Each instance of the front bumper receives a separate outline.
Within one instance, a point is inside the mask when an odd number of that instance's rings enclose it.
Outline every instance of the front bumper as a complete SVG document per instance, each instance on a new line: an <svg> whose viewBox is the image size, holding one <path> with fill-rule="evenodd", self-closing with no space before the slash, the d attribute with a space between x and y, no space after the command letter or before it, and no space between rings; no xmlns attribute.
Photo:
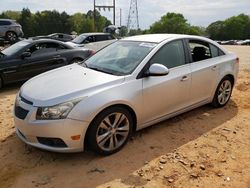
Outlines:
<svg viewBox="0 0 250 188"><path fill-rule="evenodd" d="M58 152L78 152L84 150L84 138L89 124L90 123L71 119L53 120L37 120L35 119L37 108L31 105L24 102L17 97L18 102L18 106L27 111L28 111L27 115L22 119L16 116L15 109L14 112L14 121L16 129L16 133L21 140L27 144L41 149ZM65 146L57 146L44 143L38 138L51 139L58 139L62 140L65 144ZM80 139L74 141L71 137L76 135L80 135Z"/></svg>

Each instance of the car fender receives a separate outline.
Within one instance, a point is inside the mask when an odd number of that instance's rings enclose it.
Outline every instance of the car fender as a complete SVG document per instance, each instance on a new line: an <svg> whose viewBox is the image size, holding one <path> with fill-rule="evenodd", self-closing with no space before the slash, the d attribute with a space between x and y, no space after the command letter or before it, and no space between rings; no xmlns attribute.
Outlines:
<svg viewBox="0 0 250 188"><path fill-rule="evenodd" d="M120 85L109 88L107 90L103 90L95 94L86 97L73 108L68 117L69 118L78 120L82 121L86 121L90 123L100 112L109 107L115 105L125 105L131 108L135 112L138 124L139 122L140 124L142 113L142 108L143 104L142 95L142 81L140 80L135 80L125 84L120 84ZM133 89L129 89L127 88L132 88L133 86Z"/></svg>

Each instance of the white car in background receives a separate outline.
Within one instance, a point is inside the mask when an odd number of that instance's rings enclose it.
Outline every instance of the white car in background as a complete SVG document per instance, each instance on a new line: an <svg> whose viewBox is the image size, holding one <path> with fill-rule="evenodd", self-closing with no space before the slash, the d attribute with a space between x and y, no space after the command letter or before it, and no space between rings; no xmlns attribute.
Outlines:
<svg viewBox="0 0 250 188"><path fill-rule="evenodd" d="M138 130L208 103L212 103L216 107L223 107L229 100L237 78L239 64L239 60L236 55L227 51L215 42L203 37L185 35L165 34L148 35L136 36L122 39L101 50L81 64L75 64L64 67L42 74L31 79L22 86L16 98L14 113L16 132L22 141L30 145L47 150L61 152L74 152L83 151L86 147L98 153L106 155L116 152L124 146L132 132Z"/></svg>

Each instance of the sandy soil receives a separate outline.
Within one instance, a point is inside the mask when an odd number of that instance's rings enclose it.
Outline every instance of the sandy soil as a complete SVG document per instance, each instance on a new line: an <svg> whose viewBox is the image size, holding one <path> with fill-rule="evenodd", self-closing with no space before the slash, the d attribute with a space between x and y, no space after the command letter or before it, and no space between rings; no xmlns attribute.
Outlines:
<svg viewBox="0 0 250 188"><path fill-rule="evenodd" d="M250 130L249 126L250 118L250 47L244 46L225 46L230 50L236 52L240 58L240 70L239 79L231 100L226 107L219 109L215 109L207 105L163 122L136 133L134 135L126 146L119 152L111 156L105 157L101 157L89 152L73 154L61 154L48 152L36 149L26 145L20 141L14 133L14 128L12 116L12 111L15 95L21 84L8 86L0 91L0 187L94 187L98 186L105 187L223 187L250 187Z"/></svg>

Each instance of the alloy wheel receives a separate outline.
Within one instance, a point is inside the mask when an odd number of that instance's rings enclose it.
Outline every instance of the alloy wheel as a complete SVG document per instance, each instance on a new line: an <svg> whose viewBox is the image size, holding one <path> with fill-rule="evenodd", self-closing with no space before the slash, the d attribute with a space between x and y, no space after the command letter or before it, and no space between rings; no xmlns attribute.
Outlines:
<svg viewBox="0 0 250 188"><path fill-rule="evenodd" d="M130 127L128 118L125 114L116 112L106 116L101 122L98 127L96 134L96 140L97 144L102 150L107 151L111 151L115 150L123 145L129 135Z"/></svg>
<svg viewBox="0 0 250 188"><path fill-rule="evenodd" d="M17 38L16 34L12 32L8 32L7 35L7 39L12 42L16 41L17 39Z"/></svg>
<svg viewBox="0 0 250 188"><path fill-rule="evenodd" d="M227 103L230 97L232 90L232 85L230 81L228 80L224 80L221 84L219 89L218 92L218 101L220 105L223 105Z"/></svg>

